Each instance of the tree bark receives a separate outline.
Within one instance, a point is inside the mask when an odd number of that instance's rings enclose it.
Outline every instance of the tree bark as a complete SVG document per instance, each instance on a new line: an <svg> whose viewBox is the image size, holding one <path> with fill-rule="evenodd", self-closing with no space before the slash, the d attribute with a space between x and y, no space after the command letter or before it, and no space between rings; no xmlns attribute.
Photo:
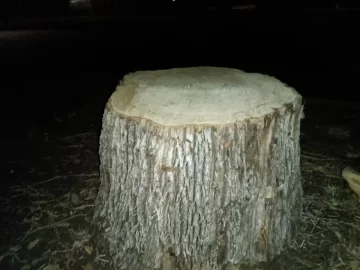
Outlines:
<svg viewBox="0 0 360 270"><path fill-rule="evenodd" d="M301 96L275 79L270 77L257 74L253 75L229 69L203 68L184 69L149 72L139 72L126 76L109 101L105 109L100 144L100 175L101 185L95 204L94 222L98 227L98 244L107 249L118 269L201 269L205 270L220 269L244 262L254 262L271 260L288 244L301 217L302 207L302 189L300 181L300 152L299 139L302 110ZM247 108L249 115L237 113L235 118L226 115L231 110L219 109L218 115L210 110L207 116L200 113L214 105L219 106L228 99L240 106L234 110ZM253 90L253 100L240 99L235 92L219 90L223 85L220 81L244 83L238 90L244 97ZM267 97L278 91L279 103L269 103L270 98L257 97L262 90ZM246 89L252 79L256 85L267 85L264 89ZM149 97L163 94L163 100L157 104ZM185 101L192 88L198 94L191 94L191 102ZM177 103L187 104L183 111L178 110ZM158 108L157 115L143 106ZM274 89L272 84L260 84L266 81L272 82L279 87ZM173 96L163 89L177 92ZM240 80L232 80L231 76L239 76ZM267 109L258 110L263 104ZM150 96L146 97L146 91L150 91ZM163 114L167 110L170 116ZM222 75L215 75L218 70ZM183 80L183 87L178 90Z"/></svg>

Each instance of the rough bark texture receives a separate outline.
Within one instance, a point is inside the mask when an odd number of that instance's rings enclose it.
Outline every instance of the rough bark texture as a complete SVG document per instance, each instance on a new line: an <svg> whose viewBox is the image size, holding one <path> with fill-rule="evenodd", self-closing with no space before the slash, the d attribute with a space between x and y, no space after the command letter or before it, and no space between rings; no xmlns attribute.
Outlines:
<svg viewBox="0 0 360 270"><path fill-rule="evenodd" d="M300 148L299 144L300 122L302 112L301 97L294 102L261 117L249 119L225 125L202 126L198 125L180 126L163 126L148 120L126 116L114 111L110 103L106 107L103 119L103 128L100 140L100 167L101 187L95 203L95 213L94 220L99 229L98 240L111 254L118 269L183 269L217 269L247 261L253 262L270 260L288 244L301 216L302 204L302 189L300 181Z"/></svg>

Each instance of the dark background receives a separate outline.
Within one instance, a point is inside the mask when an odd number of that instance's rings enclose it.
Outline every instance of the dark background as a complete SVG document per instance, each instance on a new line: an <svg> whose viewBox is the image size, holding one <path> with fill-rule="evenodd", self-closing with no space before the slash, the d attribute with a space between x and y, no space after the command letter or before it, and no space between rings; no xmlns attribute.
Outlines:
<svg viewBox="0 0 360 270"><path fill-rule="evenodd" d="M50 121L53 112L70 112L90 102L103 106L123 75L136 70L155 69L203 65L233 67L250 72L260 72L274 76L294 87L304 96L341 100L360 100L357 79L359 71L359 12L357 2L342 1L335 10L336 1L238 1L188 2L152 1L131 1L131 5L127 1L92 2L92 10L70 10L68 1L18 0L3 4L0 45L2 105L1 117L5 119L36 118L40 121ZM241 4L256 5L256 9L244 10L232 10L231 6ZM209 5L214 8L209 12Z"/></svg>

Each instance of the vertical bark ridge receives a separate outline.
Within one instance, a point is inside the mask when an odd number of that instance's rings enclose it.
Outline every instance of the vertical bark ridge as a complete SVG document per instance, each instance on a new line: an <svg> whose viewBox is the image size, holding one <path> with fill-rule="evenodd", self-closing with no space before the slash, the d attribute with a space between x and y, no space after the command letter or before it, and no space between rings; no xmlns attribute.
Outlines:
<svg viewBox="0 0 360 270"><path fill-rule="evenodd" d="M300 181L300 167L299 125L302 108L300 101L291 108L280 110L261 118L252 119L224 126L185 126L179 127L161 126L145 120L139 120L119 115L107 107L103 119L103 128L100 139L100 168L101 186L96 202L96 210L94 218L99 227L104 245L108 247L119 269L151 269L155 266L161 268L163 256L169 252L176 257L182 269L219 269L226 264L235 264L247 261L264 261L272 258L280 252L284 243L290 239L293 229L300 217L302 191Z"/></svg>

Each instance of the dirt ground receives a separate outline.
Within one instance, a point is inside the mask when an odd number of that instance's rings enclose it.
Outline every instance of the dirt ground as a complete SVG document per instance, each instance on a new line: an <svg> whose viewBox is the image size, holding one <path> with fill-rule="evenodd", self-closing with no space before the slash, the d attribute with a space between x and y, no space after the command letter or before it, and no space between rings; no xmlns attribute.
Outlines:
<svg viewBox="0 0 360 270"><path fill-rule="evenodd" d="M110 260L95 247L92 241L93 231L91 225L93 210L93 203L99 185L98 158L98 145L103 105L94 99L81 108L69 113L53 113L51 119L45 123L31 121L15 122L12 126L24 126L23 130L13 129L13 134L1 139L0 146L4 153L1 158L2 187L0 191L0 244L0 269L19 269L23 270L36 269L52 270L67 269L112 269ZM360 269L360 206L359 201L341 176L341 170L345 165L360 163L360 132L358 123L360 118L360 104L309 99L305 99L305 118L302 123L302 133L301 137L302 153L301 163L304 194L303 204L304 213L300 229L289 248L272 262L238 269Z"/></svg>

